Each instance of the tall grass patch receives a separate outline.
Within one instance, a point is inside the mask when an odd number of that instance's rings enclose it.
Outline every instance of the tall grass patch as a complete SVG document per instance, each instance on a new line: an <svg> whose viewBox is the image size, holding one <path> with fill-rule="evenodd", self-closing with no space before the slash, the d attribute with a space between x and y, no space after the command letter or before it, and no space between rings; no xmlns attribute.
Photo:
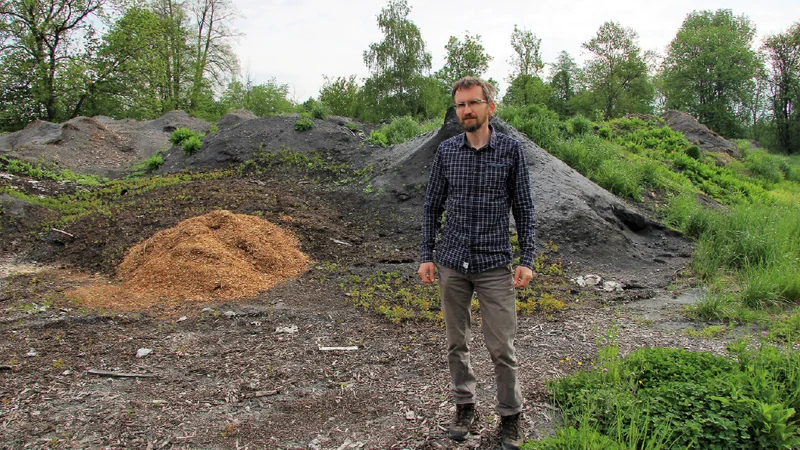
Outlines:
<svg viewBox="0 0 800 450"><path fill-rule="evenodd" d="M597 448L594 443L605 442L609 448L640 449L677 448L735 448L739 449L796 448L800 443L795 412L800 406L800 355L789 348L782 351L769 345L753 348L744 341L728 347L733 359L702 352L691 352L680 349L658 348L639 349L624 358L618 358L616 345L607 345L601 348L598 359L590 370L579 370L571 376L549 381L548 387L556 404L561 408L565 426L555 437L525 444L527 449Z"/></svg>

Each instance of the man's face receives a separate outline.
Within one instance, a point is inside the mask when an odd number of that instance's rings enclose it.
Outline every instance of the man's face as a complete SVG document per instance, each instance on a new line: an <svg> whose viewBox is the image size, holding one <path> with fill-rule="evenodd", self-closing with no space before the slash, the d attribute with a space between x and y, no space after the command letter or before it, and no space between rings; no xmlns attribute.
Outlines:
<svg viewBox="0 0 800 450"><path fill-rule="evenodd" d="M454 103L458 105L463 103L463 106L456 106L457 115L462 126L466 132L473 132L478 130L485 126L488 126L488 121L491 114L495 111L496 105L487 103L480 86L473 86L469 88L456 91L454 98ZM474 100L485 100L481 103L469 104Z"/></svg>

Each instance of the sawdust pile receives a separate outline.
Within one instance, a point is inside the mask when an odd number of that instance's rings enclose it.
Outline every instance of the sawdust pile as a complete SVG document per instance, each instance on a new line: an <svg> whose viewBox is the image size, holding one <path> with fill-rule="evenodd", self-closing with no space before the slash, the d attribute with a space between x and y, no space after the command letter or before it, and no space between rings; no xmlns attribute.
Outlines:
<svg viewBox="0 0 800 450"><path fill-rule="evenodd" d="M276 285L280 281L300 275L307 270L311 260L298 249L298 241L293 235L277 226L257 217L222 211L214 211L204 215L185 220L173 228L161 231L130 249L117 271L118 283L78 288L67 295L79 298L84 305L119 310L140 310L155 306L162 307L177 306L182 303L232 299L253 296Z"/></svg>

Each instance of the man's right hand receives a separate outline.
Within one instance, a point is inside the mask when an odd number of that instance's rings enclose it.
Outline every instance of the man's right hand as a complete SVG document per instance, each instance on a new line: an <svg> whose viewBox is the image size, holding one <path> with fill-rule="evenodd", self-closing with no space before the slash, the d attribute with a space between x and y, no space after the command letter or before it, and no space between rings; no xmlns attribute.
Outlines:
<svg viewBox="0 0 800 450"><path fill-rule="evenodd" d="M425 262L420 264L418 271L418 273L423 283L430 284L434 283L434 273L435 267L433 262Z"/></svg>

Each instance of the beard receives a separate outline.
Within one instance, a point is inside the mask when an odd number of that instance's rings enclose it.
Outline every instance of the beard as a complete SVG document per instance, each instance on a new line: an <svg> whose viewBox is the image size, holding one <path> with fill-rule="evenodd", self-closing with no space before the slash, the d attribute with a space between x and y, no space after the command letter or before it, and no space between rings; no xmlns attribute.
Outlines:
<svg viewBox="0 0 800 450"><path fill-rule="evenodd" d="M483 126L484 122L480 120L479 116L473 116L464 119L460 121L463 129L467 132L473 132L479 130ZM466 121L474 119L474 122L470 123Z"/></svg>

